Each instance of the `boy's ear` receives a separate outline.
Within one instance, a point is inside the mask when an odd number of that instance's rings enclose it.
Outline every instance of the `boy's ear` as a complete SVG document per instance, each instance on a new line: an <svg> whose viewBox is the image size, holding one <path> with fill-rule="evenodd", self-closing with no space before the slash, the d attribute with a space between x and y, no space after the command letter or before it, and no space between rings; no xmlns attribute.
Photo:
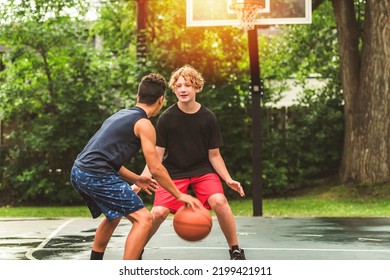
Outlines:
<svg viewBox="0 0 390 280"><path fill-rule="evenodd" d="M163 103L164 101L164 95L160 96L162 97L159 97L158 101L160 102L158 103Z"/></svg>

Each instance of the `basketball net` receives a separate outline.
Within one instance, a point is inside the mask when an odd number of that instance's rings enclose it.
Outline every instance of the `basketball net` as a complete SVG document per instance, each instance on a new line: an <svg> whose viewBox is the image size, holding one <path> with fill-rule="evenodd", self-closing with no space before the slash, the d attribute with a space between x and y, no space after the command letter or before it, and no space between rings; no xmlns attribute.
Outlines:
<svg viewBox="0 0 390 280"><path fill-rule="evenodd" d="M246 31L254 29L255 25L256 16L259 11L263 8L261 4L259 2L253 1L245 1L245 0L241 2L234 2L230 5L230 9L235 12L237 16L239 21L239 26L237 26L245 31Z"/></svg>

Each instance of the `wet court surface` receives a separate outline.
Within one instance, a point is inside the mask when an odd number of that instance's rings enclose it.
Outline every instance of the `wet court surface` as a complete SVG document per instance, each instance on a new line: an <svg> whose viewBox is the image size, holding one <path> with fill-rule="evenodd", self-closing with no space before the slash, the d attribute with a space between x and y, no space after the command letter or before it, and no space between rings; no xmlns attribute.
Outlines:
<svg viewBox="0 0 390 280"><path fill-rule="evenodd" d="M241 247L245 249L246 259L255 260L390 260L390 218L279 218L257 217L236 217L238 235ZM83 218L41 219L31 219L1 218L0 223L0 260L25 260L29 259L46 260L88 260L95 230L101 219ZM188 242L181 239L175 234L172 225L172 219L167 219L146 247L143 257L144 260L161 260L165 259L180 260L228 260L229 256L226 243L218 224L214 216L212 230L209 236L200 242ZM131 227L131 223L124 219L115 231L105 254L105 260L118 260L122 258L123 248L127 234Z"/></svg>

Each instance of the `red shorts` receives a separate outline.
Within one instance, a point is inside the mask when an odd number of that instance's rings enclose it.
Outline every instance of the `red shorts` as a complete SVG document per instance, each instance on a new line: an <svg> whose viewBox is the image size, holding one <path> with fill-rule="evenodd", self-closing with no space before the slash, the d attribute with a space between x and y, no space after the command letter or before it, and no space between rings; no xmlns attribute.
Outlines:
<svg viewBox="0 0 390 280"><path fill-rule="evenodd" d="M176 186L181 192L186 193L188 192L188 188L191 187L196 196L199 200L206 208L210 210L211 208L207 201L210 196L214 194L219 193L224 194L222 183L218 175L214 173L211 173L203 175L189 178L181 179L177 179L173 180ZM177 200L167 191L163 187L159 186L159 187L155 194L154 206L161 206L169 208L171 213L175 213L183 204Z"/></svg>

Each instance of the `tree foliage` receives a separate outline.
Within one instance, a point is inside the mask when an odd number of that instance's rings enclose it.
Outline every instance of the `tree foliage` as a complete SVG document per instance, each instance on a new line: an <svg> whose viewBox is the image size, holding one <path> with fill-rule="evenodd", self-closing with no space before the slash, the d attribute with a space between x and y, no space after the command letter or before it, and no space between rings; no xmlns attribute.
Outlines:
<svg viewBox="0 0 390 280"><path fill-rule="evenodd" d="M0 75L2 81L0 96L1 111L11 130L2 153L3 158L1 187L2 199L1 204L10 203L70 203L80 200L69 184L69 171L75 158L95 130L100 126L102 119L124 104L122 97L135 101L135 94L129 97L136 87L132 80L127 80L122 73L131 73L135 68L135 62L127 59L122 59L111 52L97 49L90 37L88 22L61 13L66 6L59 1L37 3L36 10L29 6L30 0L18 5L10 5L7 10L10 19L14 16L18 17L1 26L0 40L8 49L2 59L5 69ZM49 9L55 9L55 17L44 18ZM51 6L39 5L43 3L53 4Z"/></svg>
<svg viewBox="0 0 390 280"><path fill-rule="evenodd" d="M281 115L279 110L265 105L265 110L269 112L264 118L269 120L264 124L263 151L263 172L266 194L280 194L292 189L312 184L316 181L322 182L335 177L339 169L342 152L343 130L343 104L341 86L339 75L340 67L337 51L338 46L336 26L334 20L331 3L323 3L313 14L312 25L293 25L274 28L273 33L278 35L262 35L259 40L260 57L262 73L266 88L266 95L263 99L266 104L272 104L280 99L280 95L289 87L283 82L288 79L293 81L303 89L297 93L298 104L286 109L285 115ZM313 88L309 85L312 80L323 83L321 87ZM282 122L286 122L284 130L276 127ZM279 80L278 87L272 85Z"/></svg>
<svg viewBox="0 0 390 280"><path fill-rule="evenodd" d="M230 27L185 27L185 0L148 1L147 29L142 31L146 38L146 61L137 61L137 40L141 34L136 25L137 1L102 1L98 9L99 17L92 22L84 19L88 9L87 1L75 0L12 1L0 10L0 43L8 50L1 56L1 64L5 66L0 73L0 111L8 129L0 154L1 166L0 204L55 203L79 203L80 199L69 184L69 171L76 156L106 117L118 109L135 104L135 94L139 79L146 72L159 72L168 79L172 71L185 64L189 64L201 71L207 83L197 99L215 112L219 120L225 144L221 151L233 178L241 181L250 197L252 172L251 159L252 147L250 102L250 79L247 35L240 30ZM316 1L312 25L274 26L260 31L259 46L261 74L265 87L262 103L262 153L263 165L262 178L265 195L281 195L292 189L308 185L315 180L332 177L338 172L342 158L345 126L345 86L340 78L342 71L339 52L340 32L331 1ZM271 105L278 101L286 90L285 79L293 80L303 88L298 94L299 104L288 108L283 116L281 109ZM362 35L365 18L365 1L356 0L353 14L357 19L357 29ZM145 163L140 153L129 165L131 169L140 173ZM308 82L313 75L325 83L322 87L313 89ZM166 107L176 101L175 96L168 91ZM359 50L364 48L364 40L359 36ZM227 190L228 196L237 195Z"/></svg>

